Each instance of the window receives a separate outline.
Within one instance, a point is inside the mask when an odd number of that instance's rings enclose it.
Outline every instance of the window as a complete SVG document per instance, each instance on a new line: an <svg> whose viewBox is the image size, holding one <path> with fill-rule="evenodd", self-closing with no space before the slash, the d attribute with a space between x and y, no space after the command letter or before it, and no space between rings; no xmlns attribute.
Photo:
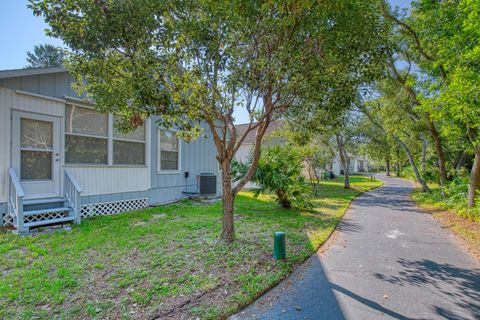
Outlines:
<svg viewBox="0 0 480 320"><path fill-rule="evenodd" d="M87 108L74 105L66 105L65 124L65 163L70 164L93 164L116 165L146 165L146 130L144 125L129 133L123 133L113 128L113 122L121 119L120 116L114 116L106 114Z"/></svg>
<svg viewBox="0 0 480 320"><path fill-rule="evenodd" d="M113 164L134 165L145 165L145 157L146 141L145 126L143 125L132 131L127 133L123 133L114 128L113 143ZM121 116L115 116L115 121L121 120Z"/></svg>
<svg viewBox="0 0 480 320"><path fill-rule="evenodd" d="M21 153L21 180L48 180L52 179L52 164L53 142L53 123L50 122L21 118L21 143L20 147Z"/></svg>
<svg viewBox="0 0 480 320"><path fill-rule="evenodd" d="M77 164L81 163L92 164L108 164L108 115L100 113L94 110L73 105L66 105L65 126L65 162Z"/></svg>
<svg viewBox="0 0 480 320"><path fill-rule="evenodd" d="M179 141L177 137L173 131L165 130L160 129L158 134L159 144L159 171L180 171L180 145Z"/></svg>

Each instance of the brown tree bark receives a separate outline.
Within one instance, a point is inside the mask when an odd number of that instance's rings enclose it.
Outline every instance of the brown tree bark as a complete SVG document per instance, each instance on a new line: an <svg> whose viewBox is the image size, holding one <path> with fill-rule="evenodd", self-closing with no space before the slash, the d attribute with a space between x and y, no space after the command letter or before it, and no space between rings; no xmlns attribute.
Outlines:
<svg viewBox="0 0 480 320"><path fill-rule="evenodd" d="M398 138L396 138L397 141L404 150L408 158L410 165L411 165L415 175L415 177L418 183L422 186L422 190L425 192L430 192L430 189L427 184L423 179L420 174L418 168L410 151L408 147Z"/></svg>
<svg viewBox="0 0 480 320"><path fill-rule="evenodd" d="M468 207L471 208L475 206L476 200L476 193L480 186L480 145L475 146L475 156L470 175L468 191Z"/></svg>
<svg viewBox="0 0 480 320"><path fill-rule="evenodd" d="M466 158L467 158L467 153L465 150L461 152L455 162L455 164L454 166L457 171L461 169L464 166Z"/></svg>
<svg viewBox="0 0 480 320"><path fill-rule="evenodd" d="M400 171L401 171L399 158L400 154L400 149L397 145L397 149L396 151L397 155L396 166L396 176L399 177L400 175Z"/></svg>
<svg viewBox="0 0 480 320"><path fill-rule="evenodd" d="M434 123L428 119L427 120L427 124L432 137L434 141L435 148L438 160L438 165L440 173L440 182L442 193L442 197L444 194L444 187L445 183L447 180L447 172L445 162L445 156L442 144L442 139ZM429 117L428 114L427 117Z"/></svg>
<svg viewBox="0 0 480 320"><path fill-rule="evenodd" d="M387 176L390 176L390 160L388 157L385 161L386 173Z"/></svg>
<svg viewBox="0 0 480 320"><path fill-rule="evenodd" d="M421 168L422 174L425 174L426 168L426 157L427 145L427 141L423 136L422 139L422 149L421 164Z"/></svg>
<svg viewBox="0 0 480 320"><path fill-rule="evenodd" d="M235 197L232 188L232 184L230 166L230 161L224 161L222 164L222 178L223 194L222 198L223 204L223 225L221 234L220 239L228 243L232 243L235 239L234 220L234 201Z"/></svg>
<svg viewBox="0 0 480 320"><path fill-rule="evenodd" d="M222 198L223 204L223 225L220 239L228 243L235 241L234 218L234 203L235 197L238 193L252 177L258 167L258 163L260 158L262 141L268 127L272 120L272 114L274 110L274 104L272 101L272 91L270 87L268 92L264 97L264 112L257 123L251 123L246 131L241 135L238 134L235 128L233 116L233 108L224 114L220 115L222 124L217 125L215 121L220 119L215 119L210 115L206 117L206 121L212 133L218 154L217 158L220 163L222 171L222 180L223 194ZM237 151L246 137L254 129L256 134L252 157L252 162L245 176L234 186L232 185L231 172L231 162L234 158Z"/></svg>
<svg viewBox="0 0 480 320"><path fill-rule="evenodd" d="M342 137L338 134L336 134L336 138L339 154L340 159L344 172L344 188L346 189L350 189L349 170L349 163L348 156L346 153L344 146Z"/></svg>
<svg viewBox="0 0 480 320"><path fill-rule="evenodd" d="M279 189L277 191L276 189L276 194L279 200L280 205L284 208L289 209L291 208L291 203L286 194L283 190Z"/></svg>

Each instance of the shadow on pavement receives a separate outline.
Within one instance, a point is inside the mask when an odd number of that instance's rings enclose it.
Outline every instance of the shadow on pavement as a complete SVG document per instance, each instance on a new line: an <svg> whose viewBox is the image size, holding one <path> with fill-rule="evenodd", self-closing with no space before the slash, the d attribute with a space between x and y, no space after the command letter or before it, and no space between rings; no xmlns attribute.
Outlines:
<svg viewBox="0 0 480 320"><path fill-rule="evenodd" d="M385 275L378 273L373 274L375 278L400 286L419 286L433 288L432 292L437 292L449 297L456 306L461 309L470 313L474 319L480 319L480 269L466 269L454 266L450 264L443 264L430 260L425 259L413 261L405 259L398 259L397 262L402 266L402 270L398 272L398 275ZM455 314L453 310L448 310L440 306L431 306L437 315L450 319L462 319L463 317Z"/></svg>

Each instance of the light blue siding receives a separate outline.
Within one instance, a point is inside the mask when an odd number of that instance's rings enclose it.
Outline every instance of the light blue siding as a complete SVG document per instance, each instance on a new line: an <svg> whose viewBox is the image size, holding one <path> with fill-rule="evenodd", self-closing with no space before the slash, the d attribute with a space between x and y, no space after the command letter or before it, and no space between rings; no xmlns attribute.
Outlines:
<svg viewBox="0 0 480 320"><path fill-rule="evenodd" d="M139 192L127 192L108 194L97 195L83 196L81 198L81 205L96 204L96 203L111 202L117 201L137 199L144 198L148 198L148 191L141 191Z"/></svg>
<svg viewBox="0 0 480 320"><path fill-rule="evenodd" d="M201 173L214 173L217 177L217 194L221 196L221 179L218 170L216 155L217 154L212 135L207 125L203 125L207 137L203 136L190 143L181 141L181 169L179 173L162 174L158 172L158 127L154 118L150 127L150 156L149 172L145 172L145 177L146 185L137 191L129 185L130 189L120 190L128 192L111 191L116 193L104 194L104 191L82 196L81 205L144 198L149 198L149 204L153 204L175 200L184 197L183 191L196 192L197 188L196 176ZM23 91L50 97L62 99L67 96L80 98L71 86L74 80L67 72L49 73L0 79L0 87ZM6 212L6 205L0 202L0 213ZM189 171L189 178L185 179L184 173ZM81 170L73 166L71 170ZM150 174L151 181L147 181ZM104 181L111 181L108 177ZM108 168L109 172L114 169Z"/></svg>
<svg viewBox="0 0 480 320"><path fill-rule="evenodd" d="M20 90L42 95L63 99L65 96L76 97L80 96L70 87L74 80L67 72L60 72L58 73L54 73L29 76L17 77L0 80L0 87L5 87L11 89Z"/></svg>
<svg viewBox="0 0 480 320"><path fill-rule="evenodd" d="M221 195L220 180L216 156L217 152L214 143L213 136L206 124L201 125L205 130L205 136L201 136L196 140L189 143L181 141L181 161L180 172L176 173L164 173L158 172L158 150L159 146L158 139L158 126L154 120L152 124L151 141L151 189L149 193L149 199L151 204L170 201L184 197L183 191L193 192L197 191L197 187L196 176L201 173L214 173L217 177L217 194ZM185 172L189 172L189 177L185 179Z"/></svg>

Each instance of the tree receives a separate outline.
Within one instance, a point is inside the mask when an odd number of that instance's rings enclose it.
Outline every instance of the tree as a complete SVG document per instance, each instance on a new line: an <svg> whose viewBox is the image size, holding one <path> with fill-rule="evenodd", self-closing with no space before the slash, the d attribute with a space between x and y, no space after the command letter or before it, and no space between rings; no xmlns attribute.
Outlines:
<svg viewBox="0 0 480 320"><path fill-rule="evenodd" d="M340 2L332 0L322 1L216 1L212 0L190 1L172 1L140 0L118 1L88 0L82 1L30 0L34 14L43 15L51 28L49 35L63 39L73 52L66 66L76 78L78 90L86 90L99 110L119 113L125 116L125 125L134 127L151 115L161 115L161 125L168 127L177 126L182 137L191 139L201 134L198 123L205 120L213 134L222 174L224 216L221 238L227 242L234 241L234 198L255 172L260 158L262 139L271 121L282 116L286 111L300 105L299 101L313 92L313 84L325 82L335 77L337 71L369 59L377 53L378 47L367 46L365 41L378 31L378 9L375 1L348 0ZM240 145L251 131L255 131L256 136L251 165L243 179L233 186L231 176L231 163ZM237 132L234 125L234 111L239 108L245 108L250 116L250 124L242 135Z"/></svg>
<svg viewBox="0 0 480 320"><path fill-rule="evenodd" d="M412 57L419 68L430 77L428 90L418 97L423 110L431 114L433 119L440 119L446 122L442 129L443 133L447 136L456 131L466 132L470 143L469 149L474 153L474 160L471 168L468 197L468 206L473 207L475 203L476 191L480 186L480 154L478 126L480 119L480 109L478 105L480 75L478 65L480 46L478 39L480 35L480 3L474 0L440 1L419 0L412 3L412 9L409 17L402 19L389 15L392 20L401 27L409 44L410 52L414 53Z"/></svg>
<svg viewBox="0 0 480 320"><path fill-rule="evenodd" d="M367 116L371 123L393 140L405 153L414 173L416 179L422 187L423 191L428 192L431 191L426 182L421 175L415 160L414 150L417 150L420 136L419 132L425 130L421 122L419 122L413 117L409 116L412 103L407 93L403 91L398 91L396 84L392 79L388 79L378 82L377 89L381 94L378 98L370 100L360 106L361 111Z"/></svg>
<svg viewBox="0 0 480 320"><path fill-rule="evenodd" d="M298 150L290 147L272 146L263 148L257 169L251 179L258 186L255 190L254 196L257 197L261 194L272 192L276 195L276 200L283 208L288 209L293 206L303 209L312 207L311 198L312 192L312 188L301 175L302 169L302 158ZM246 163L237 163L234 159L234 172L235 180L239 180L244 177L248 170L252 159L251 155Z"/></svg>
<svg viewBox="0 0 480 320"><path fill-rule="evenodd" d="M42 44L34 46L33 52L27 52L27 61L29 64L24 68L35 68L48 67L61 66L63 62L64 57L64 53L62 49L54 46L50 44Z"/></svg>

